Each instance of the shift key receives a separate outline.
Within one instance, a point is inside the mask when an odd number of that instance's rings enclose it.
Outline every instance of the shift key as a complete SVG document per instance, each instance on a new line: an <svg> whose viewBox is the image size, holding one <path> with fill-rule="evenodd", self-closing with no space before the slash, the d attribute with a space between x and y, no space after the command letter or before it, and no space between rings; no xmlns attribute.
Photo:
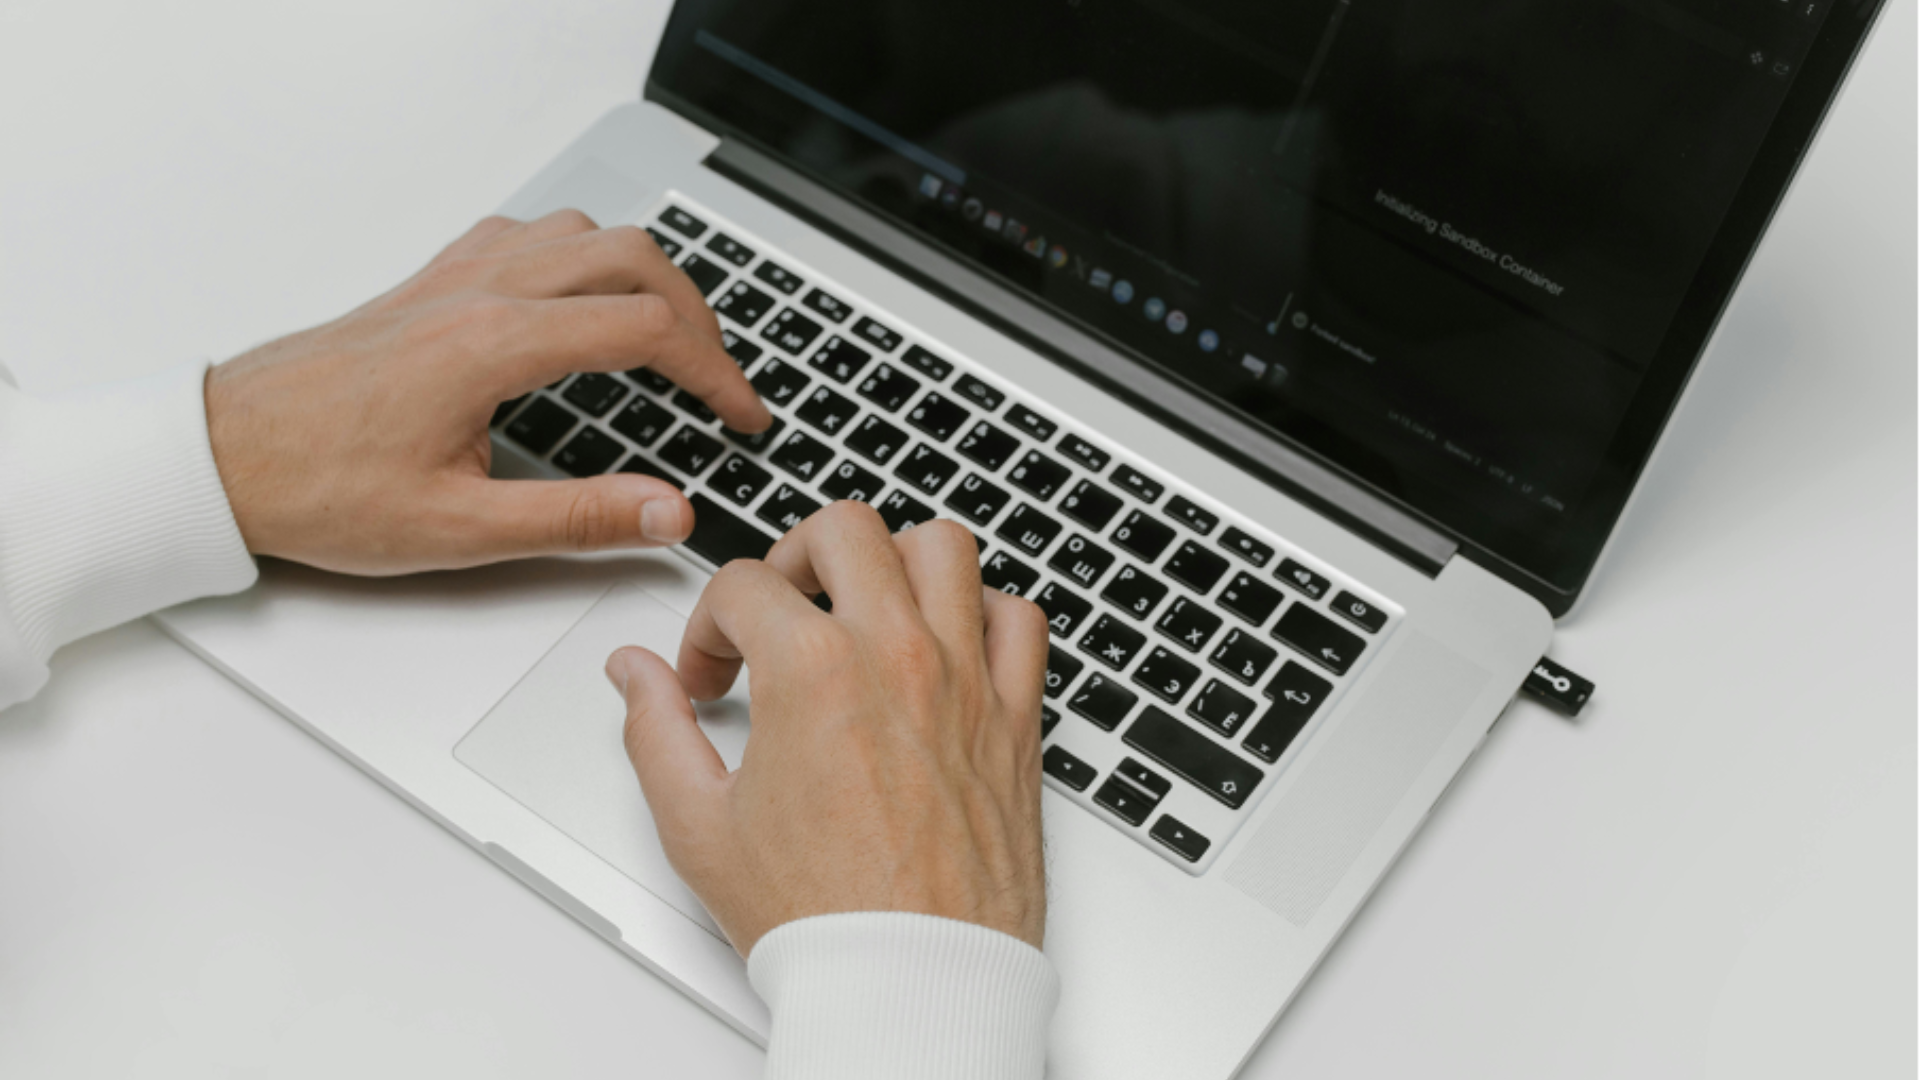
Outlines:
<svg viewBox="0 0 1920 1080"><path fill-rule="evenodd" d="M1264 779L1261 770L1224 748L1202 733L1156 707L1149 705L1125 733L1124 742L1172 771L1231 808L1238 809Z"/></svg>

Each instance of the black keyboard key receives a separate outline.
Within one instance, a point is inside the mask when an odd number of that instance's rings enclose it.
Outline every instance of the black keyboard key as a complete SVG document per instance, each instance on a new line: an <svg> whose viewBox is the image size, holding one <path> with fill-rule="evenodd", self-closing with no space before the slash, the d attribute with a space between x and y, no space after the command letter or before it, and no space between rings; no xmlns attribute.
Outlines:
<svg viewBox="0 0 1920 1080"><path fill-rule="evenodd" d="M1190 528L1204 536L1212 532L1219 522L1218 516L1200 507L1184 497L1175 495L1169 502L1165 512L1177 522Z"/></svg>
<svg viewBox="0 0 1920 1080"><path fill-rule="evenodd" d="M1095 544L1085 536L1076 533L1069 537L1049 562L1050 567L1065 575L1081 588L1090 589L1114 562L1114 555Z"/></svg>
<svg viewBox="0 0 1920 1080"><path fill-rule="evenodd" d="M1049 582L1033 599L1047 616L1050 630L1054 635L1067 640L1092 611L1093 604L1058 582Z"/></svg>
<svg viewBox="0 0 1920 1080"><path fill-rule="evenodd" d="M1327 578L1315 572L1291 558L1282 561L1276 572L1276 577L1284 583L1300 591L1311 599L1318 600L1325 595L1331 584Z"/></svg>
<svg viewBox="0 0 1920 1080"><path fill-rule="evenodd" d="M1049 644L1049 654L1044 683L1045 697L1058 699L1084 668L1084 664L1059 648Z"/></svg>
<svg viewBox="0 0 1920 1080"><path fill-rule="evenodd" d="M981 421L968 430L957 445L957 450L989 471L995 471L1019 449L1019 442L1014 436L985 421Z"/></svg>
<svg viewBox="0 0 1920 1080"><path fill-rule="evenodd" d="M937 393L930 392L906 414L908 422L926 433L936 441L943 442L969 421L967 409Z"/></svg>
<svg viewBox="0 0 1920 1080"><path fill-rule="evenodd" d="M901 335L868 317L863 317L854 324L853 334L877 348L883 353L890 353L899 347L903 340Z"/></svg>
<svg viewBox="0 0 1920 1080"><path fill-rule="evenodd" d="M1095 803L1106 809L1128 825L1137 826L1145 821L1160 800L1149 798L1132 785L1123 782L1116 776L1111 776L1093 795Z"/></svg>
<svg viewBox="0 0 1920 1080"><path fill-rule="evenodd" d="M635 455L625 460L618 472L645 475L660 479L683 491L686 485L685 481L651 460L639 455Z"/></svg>
<svg viewBox="0 0 1920 1080"><path fill-rule="evenodd" d="M1069 753L1065 749L1056 745L1048 748L1043 755L1043 770L1076 792L1083 791L1090 785L1096 774L1094 769Z"/></svg>
<svg viewBox="0 0 1920 1080"><path fill-rule="evenodd" d="M1164 492L1164 486L1159 482L1148 477L1129 466L1123 464L1114 471L1112 478L1114 483L1133 496L1150 505L1156 502Z"/></svg>
<svg viewBox="0 0 1920 1080"><path fill-rule="evenodd" d="M1250 719L1256 707L1255 701L1217 679L1210 679L1187 708L1188 714L1228 738L1233 738Z"/></svg>
<svg viewBox="0 0 1920 1080"><path fill-rule="evenodd" d="M626 452L625 447L617 440L594 427L586 426L552 457L553 463L573 476L585 478L606 473Z"/></svg>
<svg viewBox="0 0 1920 1080"><path fill-rule="evenodd" d="M996 551L981 564L982 581L985 586L1011 595L1022 596L1039 580L1040 573L1003 551Z"/></svg>
<svg viewBox="0 0 1920 1080"><path fill-rule="evenodd" d="M851 306L816 287L803 298L802 303L831 322L836 323L843 322L851 313Z"/></svg>
<svg viewBox="0 0 1920 1080"><path fill-rule="evenodd" d="M1318 612L1302 603L1296 602L1278 619L1272 635L1337 675L1345 674L1364 648L1365 642L1356 635L1340 627Z"/></svg>
<svg viewBox="0 0 1920 1080"><path fill-rule="evenodd" d="M1006 419L1011 425L1037 440L1043 443L1051 439L1058 429L1058 425L1023 405L1016 404L1007 412Z"/></svg>
<svg viewBox="0 0 1920 1080"><path fill-rule="evenodd" d="M628 387L620 380L611 375L602 373L585 373L575 378L562 395L569 402L590 416L597 417L604 416L630 393Z"/></svg>
<svg viewBox="0 0 1920 1080"><path fill-rule="evenodd" d="M1044 503L1071 478L1071 471L1067 466L1036 451L1030 451L1014 465L1008 474L1008 479Z"/></svg>
<svg viewBox="0 0 1920 1080"><path fill-rule="evenodd" d="M931 508L900 491L896 490L887 494L876 507L884 522L892 533L898 533L933 519L936 515Z"/></svg>
<svg viewBox="0 0 1920 1080"><path fill-rule="evenodd" d="M729 511L703 493L694 493L688 497L695 514L694 528L684 546L718 567L736 559L764 559L773 545L774 539Z"/></svg>
<svg viewBox="0 0 1920 1080"><path fill-rule="evenodd" d="M1009 493L986 480L976 473L968 473L955 488L946 501L947 506L976 525L985 526L1003 509L1011 497Z"/></svg>
<svg viewBox="0 0 1920 1080"><path fill-rule="evenodd" d="M821 508L822 504L790 485L781 483L757 511L757 516L783 533L792 529Z"/></svg>
<svg viewBox="0 0 1920 1080"><path fill-rule="evenodd" d="M689 392L682 390L676 392L671 399L675 405L702 423L712 423L717 417L707 405Z"/></svg>
<svg viewBox="0 0 1920 1080"><path fill-rule="evenodd" d="M1239 572L1231 579L1218 598L1218 603L1228 611L1244 619L1256 627L1262 624L1277 609L1283 598L1280 592L1246 572Z"/></svg>
<svg viewBox="0 0 1920 1080"><path fill-rule="evenodd" d="M750 328L762 318L775 304L774 298L767 293L742 281L737 281L713 302L713 310L725 315L742 326ZM743 365L751 360L744 361L736 354L735 359Z"/></svg>
<svg viewBox="0 0 1920 1080"><path fill-rule="evenodd" d="M872 358L867 351L837 335L829 337L809 360L810 365L824 372L837 383L845 384L857 375Z"/></svg>
<svg viewBox="0 0 1920 1080"><path fill-rule="evenodd" d="M1102 530L1123 505L1120 498L1092 481L1081 481L1062 501L1060 508L1063 513L1091 529L1097 531Z"/></svg>
<svg viewBox="0 0 1920 1080"><path fill-rule="evenodd" d="M917 445L894 470L900 479L929 495L937 494L958 469L957 463L922 443Z"/></svg>
<svg viewBox="0 0 1920 1080"><path fill-rule="evenodd" d="M723 263L705 258L697 253L687 255L679 266L693 282L703 296L711 295L726 279L730 273Z"/></svg>
<svg viewBox="0 0 1920 1080"><path fill-rule="evenodd" d="M1377 633L1385 624L1387 616L1385 611L1347 591L1343 590L1337 594L1330 606L1333 612L1354 623L1369 633Z"/></svg>
<svg viewBox="0 0 1920 1080"><path fill-rule="evenodd" d="M723 233L716 233L706 244L707 249L727 261L738 267L744 267L753 261L755 252Z"/></svg>
<svg viewBox="0 0 1920 1080"><path fill-rule="evenodd" d="M1168 587L1135 566L1129 565L1122 568L1102 593L1102 597L1116 606L1122 613L1137 619L1145 619L1168 593Z"/></svg>
<svg viewBox="0 0 1920 1080"><path fill-rule="evenodd" d="M1188 652L1198 652L1225 621L1198 602L1186 597L1178 597L1158 621L1155 630Z"/></svg>
<svg viewBox="0 0 1920 1080"><path fill-rule="evenodd" d="M1147 642L1144 635L1108 615L1101 615L1078 643L1079 649L1116 671L1123 669Z"/></svg>
<svg viewBox="0 0 1920 1080"><path fill-rule="evenodd" d="M575 413L547 397L538 397L506 426L505 433L508 437L536 454L544 454L553 449L573 428L579 419Z"/></svg>
<svg viewBox="0 0 1920 1080"><path fill-rule="evenodd" d="M868 415L858 423L844 441L847 447L876 464L885 465L906 444L908 437L905 432L874 415Z"/></svg>
<svg viewBox="0 0 1920 1080"><path fill-rule="evenodd" d="M1249 753L1270 763L1278 759L1331 693L1332 685L1300 664L1289 661L1266 689L1266 696L1273 700L1273 704L1248 735L1244 744Z"/></svg>
<svg viewBox="0 0 1920 1080"><path fill-rule="evenodd" d="M783 295L792 296L801 288L803 283L800 278L784 268L767 260L754 270L753 277L779 290Z"/></svg>
<svg viewBox="0 0 1920 1080"><path fill-rule="evenodd" d="M811 377L795 366L776 357L769 360L749 381L766 402L776 405L787 405L794 401L811 382Z"/></svg>
<svg viewBox="0 0 1920 1080"><path fill-rule="evenodd" d="M722 427L722 434L729 440L754 452L762 451L773 442L785 426L785 420L775 415L767 429L759 433L749 434Z"/></svg>
<svg viewBox="0 0 1920 1080"><path fill-rule="evenodd" d="M665 396L673 391L674 385L669 379L659 373L644 367L626 370L624 373L625 377L656 395Z"/></svg>
<svg viewBox="0 0 1920 1080"><path fill-rule="evenodd" d="M954 389L960 396L990 413L997 410L1006 398L1002 392L972 375L964 375L954 385Z"/></svg>
<svg viewBox="0 0 1920 1080"><path fill-rule="evenodd" d="M1077 461L1084 467L1097 474L1103 471L1111 459L1108 453L1076 435L1069 434L1061 440L1059 447L1061 452Z"/></svg>
<svg viewBox="0 0 1920 1080"><path fill-rule="evenodd" d="M1264 777L1260 770L1178 719L1153 706L1148 706L1126 732L1123 741L1231 808L1240 808Z"/></svg>
<svg viewBox="0 0 1920 1080"><path fill-rule="evenodd" d="M950 376L953 370L952 364L938 357L919 345L910 346L902 358L904 362L920 371L936 382L942 382Z"/></svg>
<svg viewBox="0 0 1920 1080"><path fill-rule="evenodd" d="M753 461L737 453L728 457L707 483L709 487L728 500L742 507L747 507L772 480L772 474Z"/></svg>
<svg viewBox="0 0 1920 1080"><path fill-rule="evenodd" d="M833 447L803 432L795 431L789 439L769 455L769 461L777 467L805 481L810 481L823 474L834 455Z"/></svg>
<svg viewBox="0 0 1920 1080"><path fill-rule="evenodd" d="M885 485L880 477L850 461L843 461L830 471L826 479L820 482L820 489L829 499L870 502L879 495Z"/></svg>
<svg viewBox="0 0 1920 1080"><path fill-rule="evenodd" d="M1259 641L1252 632L1235 628L1208 659L1211 664L1249 686L1253 685L1278 657L1277 651Z"/></svg>
<svg viewBox="0 0 1920 1080"><path fill-rule="evenodd" d="M642 448L649 447L667 431L675 421L673 414L657 403L643 397L637 397L609 421L611 428Z"/></svg>
<svg viewBox="0 0 1920 1080"><path fill-rule="evenodd" d="M1049 736L1054 728L1059 724L1060 714L1049 706L1042 705L1042 713L1041 732L1043 739Z"/></svg>
<svg viewBox="0 0 1920 1080"><path fill-rule="evenodd" d="M498 427L521 405L526 401L529 395L524 394L519 397L500 403L496 408L490 421L489 427Z"/></svg>
<svg viewBox="0 0 1920 1080"><path fill-rule="evenodd" d="M823 330L822 325L790 308L786 308L776 313L761 330L761 337L795 356L801 355Z"/></svg>
<svg viewBox="0 0 1920 1080"><path fill-rule="evenodd" d="M649 225L645 231L665 255L670 259L676 257L683 248L683 244L666 233Z"/></svg>
<svg viewBox="0 0 1920 1080"><path fill-rule="evenodd" d="M720 441L689 425L683 425L663 442L657 452L662 461L688 475L697 476L716 460L725 449Z"/></svg>
<svg viewBox="0 0 1920 1080"><path fill-rule="evenodd" d="M890 413L896 411L920 389L920 382L887 364L882 364L859 385L857 392L883 410Z"/></svg>
<svg viewBox="0 0 1920 1080"><path fill-rule="evenodd" d="M1111 535L1111 539L1120 547L1149 563L1155 561L1175 536L1173 528L1142 511L1136 510L1131 512Z"/></svg>
<svg viewBox="0 0 1920 1080"><path fill-rule="evenodd" d="M1164 569L1169 576L1203 594L1209 591L1224 573L1228 565L1224 557L1191 541L1186 541L1169 559Z"/></svg>
<svg viewBox="0 0 1920 1080"><path fill-rule="evenodd" d="M707 231L707 224L676 206L668 206L661 214L661 222L690 239L697 239Z"/></svg>
<svg viewBox="0 0 1920 1080"><path fill-rule="evenodd" d="M837 393L824 384L812 390L795 409L795 416L800 420L829 435L836 434L859 414L859 407L855 402Z"/></svg>
<svg viewBox="0 0 1920 1080"><path fill-rule="evenodd" d="M1272 558L1275 552L1273 547L1255 538L1237 527L1229 527L1222 535L1218 542L1226 550L1246 560L1256 567L1264 567Z"/></svg>
<svg viewBox="0 0 1920 1080"><path fill-rule="evenodd" d="M1170 703L1176 703L1199 680L1200 669L1157 645L1132 676L1134 682Z"/></svg>
<svg viewBox="0 0 1920 1080"><path fill-rule="evenodd" d="M1120 684L1096 672L1085 680L1068 700L1068 708L1106 731L1114 731L1138 702L1138 696Z"/></svg>
<svg viewBox="0 0 1920 1080"><path fill-rule="evenodd" d="M722 327L722 346L734 360L737 366L744 371L751 366L754 361L764 354L764 348L750 341L728 328Z"/></svg>
<svg viewBox="0 0 1920 1080"><path fill-rule="evenodd" d="M1048 546L1061 530L1060 524L1026 504L1021 504L1012 511L995 534L1013 544L1029 555L1037 556Z"/></svg>
<svg viewBox="0 0 1920 1080"><path fill-rule="evenodd" d="M1198 862L1205 854L1210 845L1210 841L1171 815L1162 815L1149 830L1149 836L1173 851L1187 862Z"/></svg>

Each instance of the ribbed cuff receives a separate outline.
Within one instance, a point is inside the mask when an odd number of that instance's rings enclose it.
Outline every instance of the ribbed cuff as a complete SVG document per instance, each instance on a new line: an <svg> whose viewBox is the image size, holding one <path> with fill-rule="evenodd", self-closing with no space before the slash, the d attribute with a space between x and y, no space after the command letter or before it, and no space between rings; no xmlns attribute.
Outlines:
<svg viewBox="0 0 1920 1080"><path fill-rule="evenodd" d="M1014 937L970 923L907 913L861 913L820 916L787 923L758 941L747 963L750 982L772 1011L767 1080L898 1078L925 1080L1037 1080L1043 1075L1049 1027L1059 993L1058 977L1044 954Z"/></svg>
<svg viewBox="0 0 1920 1080"><path fill-rule="evenodd" d="M25 652L0 661L0 701L29 696L45 678L44 661L60 644L192 598L239 591L253 584L258 571L242 540L212 456L204 404L205 362L196 362L145 379L43 401L0 387L0 624L0 657L13 649Z"/></svg>

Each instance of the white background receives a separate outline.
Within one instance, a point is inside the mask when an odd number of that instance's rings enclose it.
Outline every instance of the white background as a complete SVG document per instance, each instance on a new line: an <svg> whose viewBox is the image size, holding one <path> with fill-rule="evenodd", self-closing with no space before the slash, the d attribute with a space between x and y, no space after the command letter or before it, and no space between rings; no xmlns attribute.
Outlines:
<svg viewBox="0 0 1920 1080"><path fill-rule="evenodd" d="M1599 698L1575 724L1525 702L1511 711L1407 856L1246 1070L1259 1077L1915 1076L1915 24L1912 0L1895 0L1761 250L1584 614L1563 629L1555 654L1600 682ZM41 698L0 715L0 1076L757 1076L760 1052L141 622L65 649ZM667 5L576 0L338 0L324 5L262 0L6 0L0 7L0 357L36 392L131 376L195 355L219 356L333 316L391 285L510 192L610 105L635 96Z"/></svg>

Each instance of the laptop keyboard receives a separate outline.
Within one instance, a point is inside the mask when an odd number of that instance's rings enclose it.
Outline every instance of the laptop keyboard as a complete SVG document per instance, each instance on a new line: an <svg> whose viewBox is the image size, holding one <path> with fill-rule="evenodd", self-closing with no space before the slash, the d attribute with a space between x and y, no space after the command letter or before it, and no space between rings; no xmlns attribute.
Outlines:
<svg viewBox="0 0 1920 1080"><path fill-rule="evenodd" d="M1175 865L1197 875L1209 866L1321 718L1393 632L1403 612L1334 568L1122 450L1120 445L938 344L917 342L911 328L690 200L674 194L643 219L650 234L699 286L720 317L726 347L775 414L773 430L754 437L726 430L703 404L653 371L579 374L499 408L493 423L507 442L573 476L625 471L661 477L686 491L698 523L684 550L709 565L764 556L776 538L831 500L867 500L895 532L943 516L967 526L980 542L984 583L1042 606L1052 631L1043 713L1045 783Z"/></svg>

